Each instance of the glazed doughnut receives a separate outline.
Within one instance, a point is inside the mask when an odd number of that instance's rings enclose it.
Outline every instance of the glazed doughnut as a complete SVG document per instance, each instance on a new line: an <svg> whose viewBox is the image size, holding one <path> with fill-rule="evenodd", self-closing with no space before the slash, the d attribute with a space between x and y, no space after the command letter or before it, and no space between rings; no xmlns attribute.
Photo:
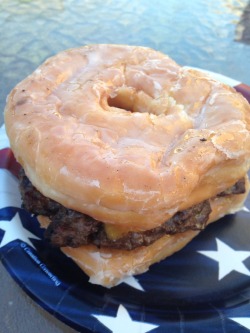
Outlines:
<svg viewBox="0 0 250 333"><path fill-rule="evenodd" d="M48 59L29 76L16 86L9 95L5 111L5 123L11 146L17 160L34 186L45 196L68 208L87 215L103 223L108 236L117 238L130 231L142 232L158 227L177 213L211 198L232 186L248 173L250 158L250 107L246 100L232 88L216 81L203 73L180 66L167 56L157 51L143 47L101 44L81 47L62 52ZM220 215L224 215L230 210L226 207Z"/></svg>
<svg viewBox="0 0 250 333"><path fill-rule="evenodd" d="M250 144L249 127L249 106L242 96L225 86L196 71L181 68L168 57L158 52L141 47L97 45L84 47L63 52L49 59L13 90L9 97L5 117L6 127L14 154L23 167L32 183L45 195L66 206L87 214L106 223L120 224L128 228L142 230L149 229L161 224L176 211L212 196L230 186L237 180L246 174L249 167Z"/></svg>

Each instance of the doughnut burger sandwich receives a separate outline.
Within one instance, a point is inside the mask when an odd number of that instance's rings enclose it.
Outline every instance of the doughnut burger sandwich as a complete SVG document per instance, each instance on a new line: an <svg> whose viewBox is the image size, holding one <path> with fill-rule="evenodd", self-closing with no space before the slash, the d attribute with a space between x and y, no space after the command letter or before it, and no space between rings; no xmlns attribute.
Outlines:
<svg viewBox="0 0 250 333"><path fill-rule="evenodd" d="M110 287L120 283L124 277L144 272L153 264L181 249L210 223L229 213L237 211L243 204L249 189L247 175L250 162L250 107L247 101L232 88L216 81L203 73L180 66L167 56L149 48L132 46L103 44L87 46L68 50L48 59L29 76L16 86L8 97L5 112L6 129L14 155L22 168L20 175L20 188L24 208L37 215L41 224L45 229L45 237L52 246L58 247L78 265L90 278L90 282Z"/></svg>

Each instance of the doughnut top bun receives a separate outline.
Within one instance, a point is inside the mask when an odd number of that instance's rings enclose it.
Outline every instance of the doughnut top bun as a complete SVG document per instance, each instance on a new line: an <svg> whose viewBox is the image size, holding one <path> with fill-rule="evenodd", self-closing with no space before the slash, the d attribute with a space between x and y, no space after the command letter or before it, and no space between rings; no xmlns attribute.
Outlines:
<svg viewBox="0 0 250 333"><path fill-rule="evenodd" d="M150 229L161 224L177 212L212 197L233 185L237 180L245 176L249 168L250 156L250 107L246 100L232 88L218 82L201 72L181 67L166 55L148 48L122 45L91 45L65 51L47 60L30 75L15 87L9 95L5 112L6 128L14 155L35 187L46 196L67 207L89 215L96 219L116 228L138 231Z"/></svg>

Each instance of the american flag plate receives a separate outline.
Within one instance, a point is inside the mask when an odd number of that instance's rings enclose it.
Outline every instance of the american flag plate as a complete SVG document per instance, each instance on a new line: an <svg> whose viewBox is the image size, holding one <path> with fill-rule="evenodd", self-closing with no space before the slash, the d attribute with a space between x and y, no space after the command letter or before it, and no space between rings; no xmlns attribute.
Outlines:
<svg viewBox="0 0 250 333"><path fill-rule="evenodd" d="M182 250L158 264L153 265L148 272L125 280L116 287L109 289L90 284L86 275L69 259L58 250L51 250L43 239L43 232L36 219L21 208L21 203L16 175L18 166L9 147L4 126L0 130L0 259L13 279L39 304L55 316L79 332L126 333L142 333L151 332L159 333L230 332L250 332L250 198L245 202L245 206L236 214L226 216L216 223L209 226ZM237 81L215 73L209 73L214 77L234 87L250 101L250 87Z"/></svg>

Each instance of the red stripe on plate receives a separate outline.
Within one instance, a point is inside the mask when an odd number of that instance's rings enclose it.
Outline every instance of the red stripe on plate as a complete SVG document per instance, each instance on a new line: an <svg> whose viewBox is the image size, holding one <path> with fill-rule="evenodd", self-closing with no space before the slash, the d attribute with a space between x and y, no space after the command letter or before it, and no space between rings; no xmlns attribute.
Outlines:
<svg viewBox="0 0 250 333"><path fill-rule="evenodd" d="M6 148L1 150L0 151L0 168L6 169L10 171L13 175L17 177L20 169L20 165L16 160L10 148Z"/></svg>
<svg viewBox="0 0 250 333"><path fill-rule="evenodd" d="M234 87L236 90L237 91L243 95L248 101L250 104L250 86L249 86L245 84L242 83Z"/></svg>

